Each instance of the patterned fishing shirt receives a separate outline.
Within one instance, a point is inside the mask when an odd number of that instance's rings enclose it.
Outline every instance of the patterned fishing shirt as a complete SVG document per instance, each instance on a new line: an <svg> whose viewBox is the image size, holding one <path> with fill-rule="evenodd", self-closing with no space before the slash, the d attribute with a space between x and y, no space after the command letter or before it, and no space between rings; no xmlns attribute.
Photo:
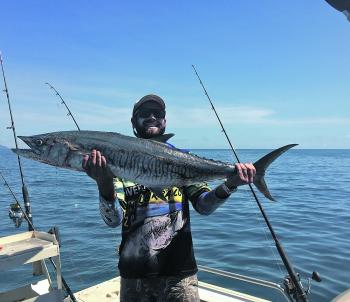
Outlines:
<svg viewBox="0 0 350 302"><path fill-rule="evenodd" d="M139 278L169 276L189 276L197 273L197 267L194 255L190 223L189 200L196 209L195 204L201 194L211 190L206 184L191 185L186 187L173 187L162 190L164 197L160 198L147 188L142 185L137 184L115 177L114 182L116 201L120 202L111 203L106 201L100 195L100 212L107 225L114 227L122 224L122 240L119 249L119 268L122 278Z"/></svg>

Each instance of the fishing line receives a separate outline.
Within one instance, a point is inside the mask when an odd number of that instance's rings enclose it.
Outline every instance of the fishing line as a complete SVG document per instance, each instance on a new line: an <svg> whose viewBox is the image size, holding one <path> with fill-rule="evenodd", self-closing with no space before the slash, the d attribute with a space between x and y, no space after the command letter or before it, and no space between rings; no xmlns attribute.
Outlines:
<svg viewBox="0 0 350 302"><path fill-rule="evenodd" d="M54 90L56 95L60 98L61 102L61 104L62 104L66 107L67 111L68 111L67 116L70 116L75 124L78 130L80 131L80 128L77 123L73 115L73 114L69 108L67 104L64 100L63 98L60 94L55 88L55 87L50 84L51 83L46 82L45 84L46 84L53 90Z"/></svg>
<svg viewBox="0 0 350 302"><path fill-rule="evenodd" d="M248 215L246 211L247 216L243 219L248 220L250 219L256 221L260 225L254 226L254 225L243 231L250 232L255 232L255 234L264 236L263 242L267 244L262 244L265 248L265 245L267 249L271 255L273 263L277 265L276 266L279 272L283 275L285 274L285 271L283 271L283 267L281 266L281 262L279 257L277 257L276 253L271 244L271 236L268 236L268 234L267 229L265 224L263 224L261 215L257 212L257 208L251 208L249 205L249 209L252 211L249 210ZM240 191L243 196L242 195L242 200L245 204L245 197L249 202L253 202L250 197L249 192L250 191L243 188ZM257 233L260 229L261 232ZM231 199L234 197L228 197Z"/></svg>
<svg viewBox="0 0 350 302"><path fill-rule="evenodd" d="M275 250L271 244L271 235L268 231L266 224L263 223L263 219L257 210L259 210L255 207L251 209L253 210L251 218L257 221L260 227L254 227L254 229L261 230L262 230L265 240L266 246L270 252L272 256L273 263L275 264L281 275L285 275L285 268L283 265L283 261L282 263L280 257L278 257ZM254 203L254 200L251 199L249 194L249 190L246 190L245 188L241 188L243 189L242 191L245 195L249 201L249 202Z"/></svg>
<svg viewBox="0 0 350 302"><path fill-rule="evenodd" d="M288 272L290 278L295 287L297 296L296 294L297 301L308 302L307 294L304 290L300 280L297 275L286 254L273 229L260 201L259 200L250 182L248 185L257 204L267 226L271 234L276 246L278 252ZM208 94L206 89L194 65L191 65L204 91L204 93L208 99L210 103L211 107L214 112L216 117L220 124L222 130L233 152L238 163L241 163L228 135L225 129L209 95Z"/></svg>
<svg viewBox="0 0 350 302"><path fill-rule="evenodd" d="M281 274L282 275L286 274L285 273L284 267L282 265L280 257L277 257L276 251L270 243L271 243L271 234L268 233L268 228L267 230L266 224L263 223L263 219L255 207L253 210L253 215L255 219L259 224L260 228L257 227L257 229L261 229L263 232L265 239L266 245L271 253L273 262L275 263L277 268ZM250 202L255 202L250 198L249 191L250 190L244 190L245 194L246 194L247 198Z"/></svg>

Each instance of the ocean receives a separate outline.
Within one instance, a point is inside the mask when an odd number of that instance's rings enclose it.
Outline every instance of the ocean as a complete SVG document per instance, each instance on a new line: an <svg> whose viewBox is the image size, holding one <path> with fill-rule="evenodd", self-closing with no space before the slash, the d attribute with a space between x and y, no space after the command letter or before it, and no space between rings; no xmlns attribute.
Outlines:
<svg viewBox="0 0 350 302"><path fill-rule="evenodd" d="M274 229L295 269L299 273L305 286L313 271L318 271L322 279L321 283L312 282L310 297L311 302L329 301L350 286L350 150L311 150L293 149L288 151L269 167L265 178L271 193L278 202L271 202L258 193L259 198ZM36 162L23 159L25 178L29 191L35 227L39 230L46 231L52 226L59 226L62 241L61 254L63 276L74 292L114 277L118 275L117 264L118 257L116 252L120 241L120 228L108 228L100 217L98 206L98 191L95 183L82 173L52 167ZM209 216L202 216L191 209L191 221L195 252L198 264L209 267L237 273L278 283L282 283L286 273L271 237L248 187L241 187L215 212ZM0 169L16 194L21 199L21 188L16 156L8 149L0 147ZM13 199L6 187L0 186L0 237L28 230L25 220L20 229L16 229L8 216L8 208ZM27 265L15 270L1 272L0 292L32 281L31 266ZM233 158L230 150L191 150L200 156L232 162ZM200 280L235 289L242 286L231 280L199 272ZM270 150L238 150L242 161L253 162ZM244 290L252 291L256 290L243 285ZM209 183L214 188L219 182ZM264 289L262 294L270 295Z"/></svg>

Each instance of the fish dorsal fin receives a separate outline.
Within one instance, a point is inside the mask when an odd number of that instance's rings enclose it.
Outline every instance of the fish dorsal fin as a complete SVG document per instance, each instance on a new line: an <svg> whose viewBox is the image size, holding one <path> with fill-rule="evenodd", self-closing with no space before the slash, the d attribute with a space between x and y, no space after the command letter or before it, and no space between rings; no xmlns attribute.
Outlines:
<svg viewBox="0 0 350 302"><path fill-rule="evenodd" d="M166 143L169 139L173 137L175 135L172 133L168 133L170 134L166 134L160 135L149 139L151 140L163 143Z"/></svg>

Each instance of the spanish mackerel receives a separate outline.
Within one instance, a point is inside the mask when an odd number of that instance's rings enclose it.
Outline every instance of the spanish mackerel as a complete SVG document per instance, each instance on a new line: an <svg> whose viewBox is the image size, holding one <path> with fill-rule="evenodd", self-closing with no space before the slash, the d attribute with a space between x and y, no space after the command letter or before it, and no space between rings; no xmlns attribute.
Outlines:
<svg viewBox="0 0 350 302"><path fill-rule="evenodd" d="M200 157L169 146L164 142L173 135L164 135L162 141L156 141L149 139L135 138L112 132L86 131L64 131L30 136L17 136L32 149L25 149L13 150L18 155L50 165L58 167L72 169L78 171L85 171L82 167L83 155L90 154L92 149L99 150L106 158L110 170L115 176L144 185L160 196L162 189L174 186L178 187L225 178L235 173L235 166L231 164ZM274 200L267 187L264 178L265 171L272 162L283 153L297 144L290 144L275 150L255 162L256 174L254 181L255 186L270 200Z"/></svg>

